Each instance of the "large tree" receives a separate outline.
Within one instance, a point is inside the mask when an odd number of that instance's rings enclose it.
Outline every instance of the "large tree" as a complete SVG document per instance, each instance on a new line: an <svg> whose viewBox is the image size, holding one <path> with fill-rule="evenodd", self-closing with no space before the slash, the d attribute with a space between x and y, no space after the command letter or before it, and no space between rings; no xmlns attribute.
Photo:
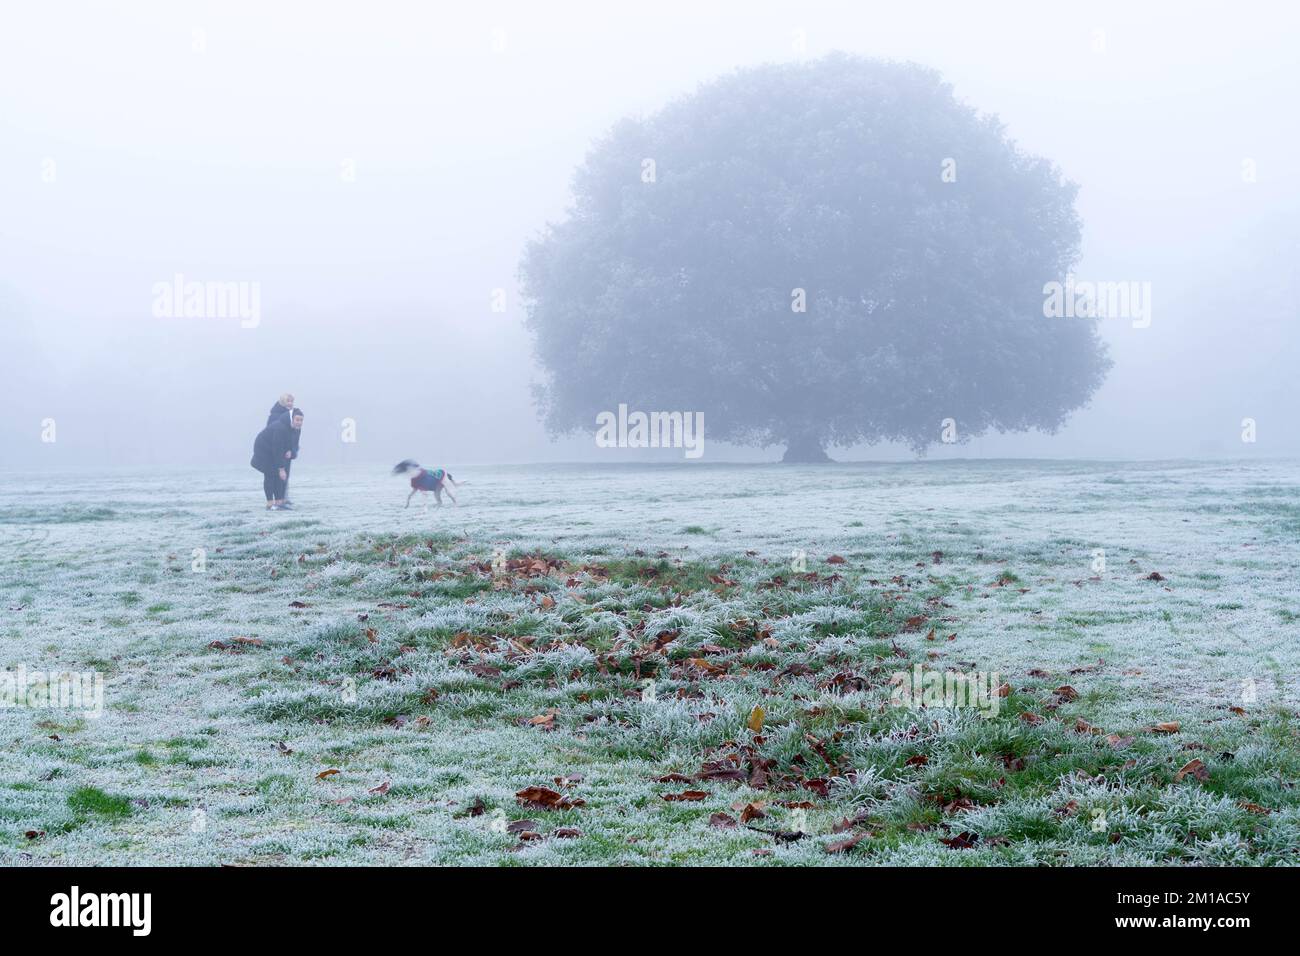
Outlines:
<svg viewBox="0 0 1300 956"><path fill-rule="evenodd" d="M1017 149L998 121L959 102L936 72L914 65L835 55L814 62L745 69L712 82L648 118L623 120L595 145L575 175L570 213L527 246L520 269L528 321L547 380L538 388L539 408L552 434L596 428L596 414L624 403L635 409L704 411L708 438L758 445L785 444L787 460L823 460L825 446L900 439L920 452L941 437L941 421L954 419L959 440L989 430L1055 429L1096 390L1110 365L1093 319L1044 317L1044 283L1063 280L1079 255L1080 222L1074 208L1075 189L1050 162Z"/></svg>

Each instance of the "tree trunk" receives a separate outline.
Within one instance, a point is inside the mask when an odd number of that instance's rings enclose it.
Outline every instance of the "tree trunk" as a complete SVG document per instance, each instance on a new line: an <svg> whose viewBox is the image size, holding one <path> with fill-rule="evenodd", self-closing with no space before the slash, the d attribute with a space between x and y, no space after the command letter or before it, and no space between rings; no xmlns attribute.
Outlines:
<svg viewBox="0 0 1300 956"><path fill-rule="evenodd" d="M820 438L811 434L802 434L790 437L782 461L786 463L826 463L831 461L824 449Z"/></svg>

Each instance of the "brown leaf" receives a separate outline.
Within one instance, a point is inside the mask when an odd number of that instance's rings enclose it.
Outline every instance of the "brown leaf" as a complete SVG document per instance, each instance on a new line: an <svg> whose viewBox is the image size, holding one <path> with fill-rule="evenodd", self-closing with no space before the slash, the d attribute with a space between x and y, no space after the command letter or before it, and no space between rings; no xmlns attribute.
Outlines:
<svg viewBox="0 0 1300 956"><path fill-rule="evenodd" d="M1028 712L1022 712L1019 716L1020 720L1031 725L1036 725L1041 723L1045 720L1042 716Z"/></svg>
<svg viewBox="0 0 1300 956"><path fill-rule="evenodd" d="M560 793L544 786L532 786L524 789L516 793L517 802L523 806L541 809L569 809L584 806L586 801L578 799L570 799L565 797Z"/></svg>
<svg viewBox="0 0 1300 956"><path fill-rule="evenodd" d="M1181 725L1179 721L1171 721L1154 724L1150 729L1153 732L1170 734L1179 732Z"/></svg>
<svg viewBox="0 0 1300 956"><path fill-rule="evenodd" d="M695 780L723 780L746 781L749 775L743 770L737 766L722 762L706 763L701 771L695 775Z"/></svg>
<svg viewBox="0 0 1300 956"><path fill-rule="evenodd" d="M656 783L690 783L692 778L680 773L674 772L654 779Z"/></svg>
<svg viewBox="0 0 1300 956"><path fill-rule="evenodd" d="M296 600L289 603L290 608L305 608L311 606L305 602Z"/></svg>
<svg viewBox="0 0 1300 956"><path fill-rule="evenodd" d="M1175 775L1174 779L1175 783L1181 782L1186 776L1190 775L1203 782L1209 778L1209 773L1203 761L1198 758L1194 758L1182 767Z"/></svg>
<svg viewBox="0 0 1300 956"><path fill-rule="evenodd" d="M581 830L575 827L559 827L553 833L553 837L561 839L572 839L579 838L583 835Z"/></svg>
<svg viewBox="0 0 1300 956"><path fill-rule="evenodd" d="M1271 813L1271 809L1259 805L1251 802L1240 802L1238 805L1249 812L1259 815L1267 815Z"/></svg>
<svg viewBox="0 0 1300 956"><path fill-rule="evenodd" d="M1066 702L1070 702L1078 699L1079 695L1077 691L1071 686L1067 684L1057 688L1054 692L1060 699Z"/></svg>
<svg viewBox="0 0 1300 956"><path fill-rule="evenodd" d="M955 837L947 838L942 838L941 842L952 849L969 849L974 847L978 843L979 839L978 834L963 831Z"/></svg>
<svg viewBox="0 0 1300 956"><path fill-rule="evenodd" d="M1135 738L1132 736L1122 736L1114 733L1106 734L1105 739L1108 745L1115 749L1123 749L1132 744Z"/></svg>
<svg viewBox="0 0 1300 956"><path fill-rule="evenodd" d="M765 714L763 707L759 706L755 706L749 716L747 723L748 728L754 733L761 733L763 730Z"/></svg>
<svg viewBox="0 0 1300 956"><path fill-rule="evenodd" d="M827 853L842 853L850 850L866 837L866 833L858 832L846 838L832 843L825 847Z"/></svg>
<svg viewBox="0 0 1300 956"><path fill-rule="evenodd" d="M832 554L826 559L826 563L836 565L846 564L846 559L838 554Z"/></svg>
<svg viewBox="0 0 1300 956"><path fill-rule="evenodd" d="M338 775L341 771L335 768L331 768L317 774L317 779L324 779L333 775Z"/></svg>
<svg viewBox="0 0 1300 956"><path fill-rule="evenodd" d="M869 815L868 811L864 809L860 810L851 817L846 817L832 825L832 832L839 833L851 830L868 819Z"/></svg>
<svg viewBox="0 0 1300 956"><path fill-rule="evenodd" d="M729 814L722 812L716 812L710 816L709 822L709 826L724 829L729 829L737 827L737 820Z"/></svg>
<svg viewBox="0 0 1300 956"><path fill-rule="evenodd" d="M707 791L691 790L687 790L677 794L666 794L662 795L662 799L668 802L697 802L706 799L709 795Z"/></svg>
<svg viewBox="0 0 1300 956"><path fill-rule="evenodd" d="M733 804L732 808L739 811L741 823L747 823L751 820L755 819L764 818L766 815L764 808L766 803L759 801L755 802Z"/></svg>

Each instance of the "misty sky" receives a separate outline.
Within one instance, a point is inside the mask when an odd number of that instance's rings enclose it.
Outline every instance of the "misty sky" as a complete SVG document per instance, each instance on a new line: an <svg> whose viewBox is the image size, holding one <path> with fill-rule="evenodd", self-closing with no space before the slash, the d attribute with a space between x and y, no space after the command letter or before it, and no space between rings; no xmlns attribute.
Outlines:
<svg viewBox="0 0 1300 956"><path fill-rule="evenodd" d="M645 113L735 67L839 51L916 61L940 70L970 105L999 115L1020 145L1055 161L1078 184L1085 243L1079 278L1152 282L1152 326L1102 322L1116 365L1098 396L1057 435L993 435L931 456L1176 457L1300 454L1297 408L1300 112L1300 12L1284 4L1106 3L474 3L5 3L0 29L0 467L244 463L271 401L290 388L307 414L302 456L306 462L391 461L407 455L444 464L647 457L598 449L590 436L551 443L538 423L528 388L537 377L514 288L522 244L565 211L571 174L592 141L623 115ZM188 279L260 282L261 324L243 329L237 319L155 318L152 288L179 273ZM831 449L838 459L911 457L904 447ZM780 453L713 446L704 459L776 460ZM1257 444L1239 441L1244 416L1258 420ZM339 440L342 418L357 420L357 444ZM57 442L40 442L44 418L57 422ZM506 290L506 312L491 309L496 288Z"/></svg>

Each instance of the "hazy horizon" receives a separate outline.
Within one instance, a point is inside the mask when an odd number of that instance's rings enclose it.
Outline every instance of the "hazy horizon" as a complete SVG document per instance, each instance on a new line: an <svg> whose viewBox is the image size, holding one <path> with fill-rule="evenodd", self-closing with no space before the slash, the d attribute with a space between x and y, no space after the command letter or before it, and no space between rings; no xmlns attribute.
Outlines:
<svg viewBox="0 0 1300 956"><path fill-rule="evenodd" d="M1295 10L1220 4L1096 4L1083 13L1015 2L976 10L950 2L903 10L857 4L661 5L649 11L575 2L546 9L502 3L485 12L390 4L11 6L0 17L0 312L5 348L0 359L0 468L244 464L270 404L287 388L306 412L302 465L415 457L453 463L680 460L680 452L597 448L589 434L551 442L538 421L528 386L538 380L517 294L516 271L524 243L566 212L571 175L593 142L622 116L646 114L736 67L845 53L916 61L939 70L962 100L1001 119L1023 148L1053 160L1077 184L1084 234L1080 280L1151 282L1152 323L1101 322L1115 365L1101 391L1056 434L994 434L957 446L933 446L930 458L1171 459L1300 456L1300 433L1289 427L1294 401L1300 204L1292 168L1300 141L1290 95L1300 86ZM153 288L179 274L197 281L258 283L262 313L255 329L230 319L155 318ZM776 460L782 450L733 448L706 439L705 462ZM830 448L838 460L907 460L905 446ZM1244 417L1259 425L1255 444L1239 440ZM355 421L357 442L340 440L343 419ZM44 420L57 423L57 442L41 441ZM492 311L494 289L504 291L505 312Z"/></svg>

